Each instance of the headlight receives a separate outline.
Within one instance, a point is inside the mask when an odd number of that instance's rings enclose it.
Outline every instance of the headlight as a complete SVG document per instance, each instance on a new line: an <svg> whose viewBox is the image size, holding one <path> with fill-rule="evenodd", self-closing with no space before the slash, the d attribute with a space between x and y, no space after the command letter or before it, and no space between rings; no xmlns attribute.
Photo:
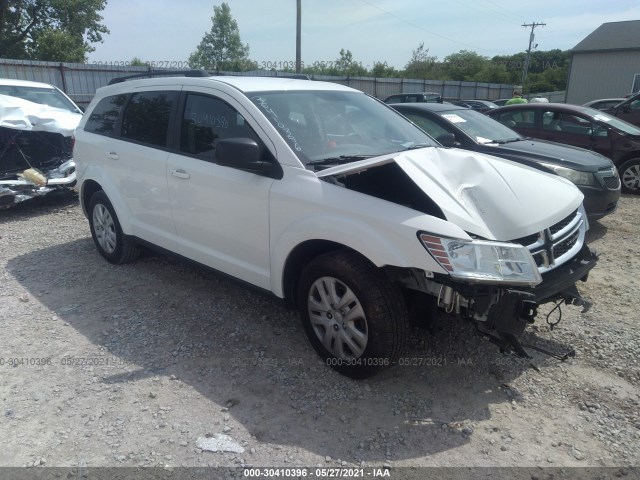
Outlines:
<svg viewBox="0 0 640 480"><path fill-rule="evenodd" d="M595 185L594 176L592 173L579 171L569 168L552 164L542 163L542 165L556 173L558 175L570 181L576 185L591 186Z"/></svg>
<svg viewBox="0 0 640 480"><path fill-rule="evenodd" d="M534 286L543 281L533 258L527 248L516 244L476 240L470 241L440 237L421 232L419 237L425 247L438 263L453 277L471 282L486 283L501 283L515 285L527 285Z"/></svg>

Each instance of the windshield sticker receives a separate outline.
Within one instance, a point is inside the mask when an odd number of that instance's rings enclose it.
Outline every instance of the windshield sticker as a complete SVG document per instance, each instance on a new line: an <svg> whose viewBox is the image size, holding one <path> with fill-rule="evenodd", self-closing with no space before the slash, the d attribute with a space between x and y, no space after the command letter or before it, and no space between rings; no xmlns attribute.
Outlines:
<svg viewBox="0 0 640 480"><path fill-rule="evenodd" d="M262 97L258 96L252 98L255 102L259 104L262 109L264 110L265 114L272 118L277 127L282 130L286 138L292 142L293 147L296 151L301 152L303 148L299 145L297 140L291 131L282 121L278 119L278 115L268 104L267 100Z"/></svg>
<svg viewBox="0 0 640 480"><path fill-rule="evenodd" d="M442 117L448 120L453 123L466 123L466 120L456 114L443 114Z"/></svg>
<svg viewBox="0 0 640 480"><path fill-rule="evenodd" d="M611 117L605 116L601 114L597 114L593 116L596 120L608 122L611 120Z"/></svg>
<svg viewBox="0 0 640 480"><path fill-rule="evenodd" d="M498 143L494 140L488 139L486 138L481 136L477 136L476 139L477 142L480 143L486 144L491 143Z"/></svg>

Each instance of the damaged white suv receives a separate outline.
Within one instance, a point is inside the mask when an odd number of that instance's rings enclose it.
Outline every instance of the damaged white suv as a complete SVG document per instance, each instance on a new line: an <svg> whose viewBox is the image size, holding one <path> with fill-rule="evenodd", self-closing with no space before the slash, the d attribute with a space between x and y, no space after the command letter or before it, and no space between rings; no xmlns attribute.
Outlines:
<svg viewBox="0 0 640 480"><path fill-rule="evenodd" d="M582 205L582 194L567 180L506 160L442 146L385 104L359 91L335 84L283 78L185 76L128 80L98 90L77 130L74 150L81 200L98 251L113 264L134 260L141 246L154 246L195 261L272 293L298 308L312 347L336 370L353 377L365 377L394 362L405 347L411 318L430 315L438 307L472 320L502 348L527 356L517 338L535 318L538 304L554 301L585 305L574 284L585 279L597 260L585 243L587 220Z"/></svg>

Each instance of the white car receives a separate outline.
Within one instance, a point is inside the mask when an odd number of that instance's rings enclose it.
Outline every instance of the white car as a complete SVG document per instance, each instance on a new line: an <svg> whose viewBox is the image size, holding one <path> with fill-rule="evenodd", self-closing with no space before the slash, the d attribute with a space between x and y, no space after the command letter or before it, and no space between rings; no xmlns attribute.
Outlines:
<svg viewBox="0 0 640 480"><path fill-rule="evenodd" d="M337 84L281 78L229 77L171 77L124 81L98 90L77 129L74 149L81 200L98 251L112 264L135 260L141 246L150 246L183 256L272 293L298 309L311 344L330 366L351 377L366 377L397 360L407 341L410 317L429 314L435 306L473 320L501 347L526 356L517 338L535 318L537 304L558 300L585 305L574 284L585 279L597 260L584 242L588 226L580 191L564 179L501 159L444 147L386 105L361 92Z"/></svg>
<svg viewBox="0 0 640 480"><path fill-rule="evenodd" d="M75 186L75 164L72 157L72 135L82 116L82 112L62 91L51 85L37 82L9 79L0 79L0 208L11 206L19 202L57 190Z"/></svg>

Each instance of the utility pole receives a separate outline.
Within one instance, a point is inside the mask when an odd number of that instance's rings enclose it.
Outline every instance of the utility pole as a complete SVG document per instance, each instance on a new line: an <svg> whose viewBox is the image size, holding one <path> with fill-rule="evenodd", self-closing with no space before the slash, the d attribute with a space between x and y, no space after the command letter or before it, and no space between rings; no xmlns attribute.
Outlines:
<svg viewBox="0 0 640 480"><path fill-rule="evenodd" d="M531 51L533 42L535 37L534 33L534 29L538 26L546 26L546 23L537 23L535 22L531 24L523 24L522 27L531 27L531 31L529 40L529 44L525 61L522 78L522 89L524 94L525 85L530 62Z"/></svg>
<svg viewBox="0 0 640 480"><path fill-rule="evenodd" d="M301 73L301 0L297 0L297 14L296 37L296 73Z"/></svg>

